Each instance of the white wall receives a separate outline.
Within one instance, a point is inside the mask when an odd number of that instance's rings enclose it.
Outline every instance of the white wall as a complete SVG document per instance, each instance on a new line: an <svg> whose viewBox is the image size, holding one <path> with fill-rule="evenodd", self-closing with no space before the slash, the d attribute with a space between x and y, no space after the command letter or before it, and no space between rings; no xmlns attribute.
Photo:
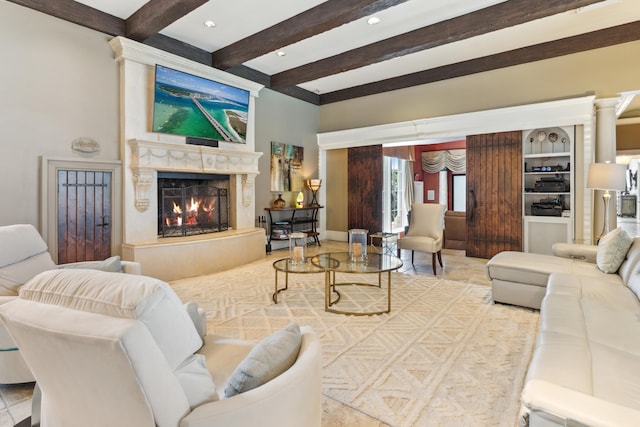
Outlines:
<svg viewBox="0 0 640 427"><path fill-rule="evenodd" d="M271 193L269 176L270 170L270 159L271 141L304 147L304 158L302 175L306 178L318 178L318 147L316 138L319 116L319 107L278 93L268 89L262 89L256 102L256 151L264 153L259 162L260 173L256 178L256 216L265 215L264 207L270 207L273 200L277 197L277 193ZM285 200L292 202L297 193L280 192ZM311 191L305 191L305 200L311 201Z"/></svg>
<svg viewBox="0 0 640 427"><path fill-rule="evenodd" d="M0 39L2 43L2 59L0 69L0 147L3 153L0 157L0 197L3 207L0 211L0 225L15 223L29 223L39 226L40 157L44 155L80 159L118 159L118 69L105 35L57 19L8 2L0 2ZM82 155L71 150L71 142L78 137L93 137L101 146L101 151L93 155Z"/></svg>

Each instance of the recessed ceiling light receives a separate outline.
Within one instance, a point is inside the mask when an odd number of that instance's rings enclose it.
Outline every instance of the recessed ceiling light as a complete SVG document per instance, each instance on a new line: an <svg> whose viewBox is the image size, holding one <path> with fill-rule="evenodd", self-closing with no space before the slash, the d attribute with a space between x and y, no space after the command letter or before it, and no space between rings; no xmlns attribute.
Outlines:
<svg viewBox="0 0 640 427"><path fill-rule="evenodd" d="M208 28L212 28L216 26L215 22L210 20L208 20L204 22L204 26L206 26Z"/></svg>
<svg viewBox="0 0 640 427"><path fill-rule="evenodd" d="M370 25L374 25L379 23L380 21L379 17L373 16L369 18L368 17L367 23Z"/></svg>
<svg viewBox="0 0 640 427"><path fill-rule="evenodd" d="M276 54L277 56L282 57L286 56L286 52L282 51L277 51Z"/></svg>

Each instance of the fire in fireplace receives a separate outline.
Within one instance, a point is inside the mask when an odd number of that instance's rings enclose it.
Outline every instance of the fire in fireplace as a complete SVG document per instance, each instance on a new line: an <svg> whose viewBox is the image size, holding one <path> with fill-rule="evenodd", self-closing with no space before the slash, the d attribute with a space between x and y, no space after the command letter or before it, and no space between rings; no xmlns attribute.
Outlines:
<svg viewBox="0 0 640 427"><path fill-rule="evenodd" d="M183 173L170 173L158 172L158 235L164 237L183 236L217 232L227 230L229 226L229 175Z"/></svg>

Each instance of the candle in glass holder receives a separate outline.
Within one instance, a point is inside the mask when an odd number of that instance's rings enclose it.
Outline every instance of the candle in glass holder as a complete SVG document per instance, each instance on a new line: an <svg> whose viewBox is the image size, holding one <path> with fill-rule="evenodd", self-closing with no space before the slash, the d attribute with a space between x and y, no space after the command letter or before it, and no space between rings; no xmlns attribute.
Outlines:
<svg viewBox="0 0 640 427"><path fill-rule="evenodd" d="M297 246L293 248L293 261L296 262L303 262L304 260L304 250L303 246Z"/></svg>
<svg viewBox="0 0 640 427"><path fill-rule="evenodd" d="M357 259L361 257L362 253L362 244L360 243L352 243L352 251L353 257Z"/></svg>

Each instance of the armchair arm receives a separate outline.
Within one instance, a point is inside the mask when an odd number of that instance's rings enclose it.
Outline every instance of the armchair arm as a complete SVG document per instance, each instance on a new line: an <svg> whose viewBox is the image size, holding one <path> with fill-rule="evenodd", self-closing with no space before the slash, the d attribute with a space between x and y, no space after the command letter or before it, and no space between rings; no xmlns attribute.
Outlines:
<svg viewBox="0 0 640 427"><path fill-rule="evenodd" d="M193 322L196 329L198 333L203 341L207 331L207 326L206 313L204 309L198 307L197 303L193 302L188 302L184 304L185 309Z"/></svg>
<svg viewBox="0 0 640 427"><path fill-rule="evenodd" d="M80 268L93 269L105 271L115 271L119 268L122 273L141 275L141 264L138 262L121 260L119 256L113 256L102 261L85 261L63 264L58 265L57 267L62 269L67 268Z"/></svg>
<svg viewBox="0 0 640 427"><path fill-rule="evenodd" d="M139 262L131 261L121 261L122 268L122 272L125 273L130 274L141 275L142 273L141 265Z"/></svg>
<svg viewBox="0 0 640 427"><path fill-rule="evenodd" d="M553 255L560 257L584 261L595 263L597 254L597 246L593 245L579 244L559 243L555 243L552 247L552 251Z"/></svg>
<svg viewBox="0 0 640 427"><path fill-rule="evenodd" d="M531 380L526 384L522 394L522 401L525 408L537 415L536 419L547 420L545 425L549 425L548 420L552 420L560 425L579 425L605 427L630 427L640 425L640 411L632 408L620 405L542 380ZM535 427L536 423L530 423L530 427Z"/></svg>
<svg viewBox="0 0 640 427"><path fill-rule="evenodd" d="M303 335L302 345L297 359L293 366L283 373L270 381L252 390L218 401L206 403L196 408L181 420L180 427L243 427L250 426L273 427L297 427L301 426L320 427L322 414L322 350L319 337L308 326L301 328Z"/></svg>

